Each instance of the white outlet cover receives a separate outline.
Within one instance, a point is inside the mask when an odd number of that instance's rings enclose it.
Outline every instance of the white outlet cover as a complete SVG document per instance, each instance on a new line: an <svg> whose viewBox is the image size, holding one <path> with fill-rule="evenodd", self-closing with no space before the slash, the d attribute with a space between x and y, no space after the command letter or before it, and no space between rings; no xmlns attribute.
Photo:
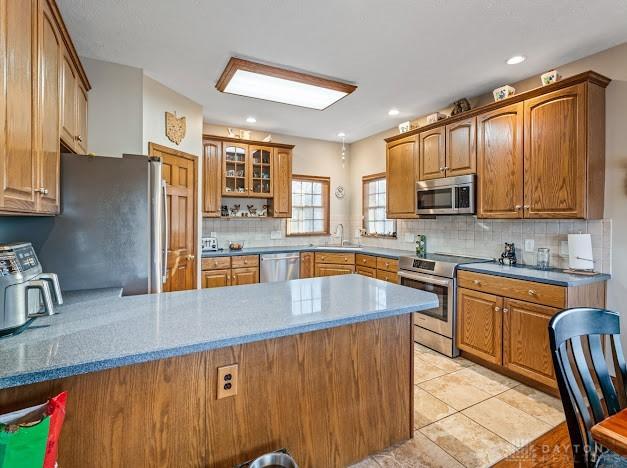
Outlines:
<svg viewBox="0 0 627 468"><path fill-rule="evenodd" d="M211 233L210 231L210 237L217 237L217 232L212 231Z"/></svg>
<svg viewBox="0 0 627 468"><path fill-rule="evenodd" d="M282 232L278 230L276 231L271 231L270 237L272 238L270 239L281 239L282 237Z"/></svg>
<svg viewBox="0 0 627 468"><path fill-rule="evenodd" d="M534 239L525 239L524 243L525 247L525 252L533 252L534 250L534 246L535 244Z"/></svg>

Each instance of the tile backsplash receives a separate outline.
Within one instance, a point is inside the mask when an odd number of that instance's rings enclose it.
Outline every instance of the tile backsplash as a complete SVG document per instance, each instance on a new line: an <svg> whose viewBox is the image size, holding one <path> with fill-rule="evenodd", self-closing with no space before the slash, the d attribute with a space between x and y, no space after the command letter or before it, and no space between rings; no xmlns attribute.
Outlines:
<svg viewBox="0 0 627 468"><path fill-rule="evenodd" d="M355 232L360 225L361 219L354 219L349 224L344 217L331 216L330 225L333 233L338 223L344 224L344 239L368 245L412 251L415 249L414 234L423 234L427 235L427 250L431 252L442 252L485 257L499 257L505 242L515 242L519 262L532 265L536 263L536 252L539 247L551 248L551 267L568 268L568 255L560 256L560 243L567 240L567 233L591 233L595 270L611 274L611 248L612 224L610 219L585 221L577 220L487 220L469 216L440 216L435 219L397 220L398 239L355 238ZM204 218L203 223L203 236L208 236L213 232L217 234L219 247L226 247L228 240L242 241L249 247L320 244L327 242L339 242L339 238L328 236L308 236L286 237L286 219L220 219ZM524 242L530 238L534 241L533 252L524 252Z"/></svg>
<svg viewBox="0 0 627 468"><path fill-rule="evenodd" d="M568 255L560 256L560 243L567 240L568 233L591 233L595 270L611 274L611 246L612 224L610 219L585 221L579 220L487 220L469 216L440 216L435 219L413 220L397 220L397 239L387 239L365 238L358 239L362 244L407 250L414 250L415 246L413 239L414 234L423 234L427 236L427 250L431 252L441 252L490 257L499 257L503 249L504 242L515 242L519 262L532 265L536 264L536 252L539 247L548 247L551 251L551 267L568 268ZM524 252L524 242L529 239L534 241L533 252ZM351 234L360 226L361 220L353 220ZM406 241L411 238L411 242Z"/></svg>

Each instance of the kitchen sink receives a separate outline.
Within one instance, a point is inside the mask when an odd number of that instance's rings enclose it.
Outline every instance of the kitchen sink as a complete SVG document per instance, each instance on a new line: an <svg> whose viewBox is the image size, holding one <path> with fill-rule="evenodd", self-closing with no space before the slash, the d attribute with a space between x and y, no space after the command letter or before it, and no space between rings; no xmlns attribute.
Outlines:
<svg viewBox="0 0 627 468"><path fill-rule="evenodd" d="M358 246L349 246L343 245L345 246L336 245L338 246L328 245L323 245L325 246L320 246L316 247L316 250L325 251L358 251L363 249L362 247Z"/></svg>

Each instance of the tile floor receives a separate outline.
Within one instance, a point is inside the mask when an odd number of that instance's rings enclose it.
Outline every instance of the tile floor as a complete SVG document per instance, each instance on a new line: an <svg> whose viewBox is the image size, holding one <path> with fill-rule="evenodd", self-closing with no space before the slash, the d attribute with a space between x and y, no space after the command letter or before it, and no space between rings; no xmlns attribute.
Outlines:
<svg viewBox="0 0 627 468"><path fill-rule="evenodd" d="M414 411L415 431L413 439L366 459L350 468L411 467L487 467L504 458L565 420L559 400L462 358L450 359L420 345L415 345L414 396Z"/></svg>

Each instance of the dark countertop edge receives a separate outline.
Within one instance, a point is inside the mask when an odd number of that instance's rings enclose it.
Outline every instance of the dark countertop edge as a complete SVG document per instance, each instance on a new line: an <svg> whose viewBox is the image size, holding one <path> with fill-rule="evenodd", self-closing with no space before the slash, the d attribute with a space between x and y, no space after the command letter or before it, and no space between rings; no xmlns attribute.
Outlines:
<svg viewBox="0 0 627 468"><path fill-rule="evenodd" d="M611 279L611 274L599 273L593 276L582 276L576 280L568 280L564 281L527 275L523 273L502 272L485 269L478 265L468 264L463 264L458 266L458 270L462 270L485 274L497 276L549 284L566 287L571 286L579 286L607 280ZM561 272L567 274L569 273Z"/></svg>
<svg viewBox="0 0 627 468"><path fill-rule="evenodd" d="M226 338L218 341L196 343L175 348L167 348L138 354L134 354L85 363L47 369L0 378L0 390L54 380L136 364L159 360L222 348L306 333L375 320L409 314L437 306L437 302L432 302L417 306L410 306L397 309L379 311L354 317L340 318L329 321L322 321L260 333L244 336Z"/></svg>
<svg viewBox="0 0 627 468"><path fill-rule="evenodd" d="M201 258L207 258L231 256L258 255L277 253L302 252L321 252L344 253L351 253L382 257L394 259L398 259L402 256L391 252L386 252L386 250L393 250L402 251L402 249L389 249L382 247L368 247L364 246L360 248L352 249L343 248L335 249L332 247L308 246L296 246L292 247L288 246L283 247L277 246L276 248L272 247L261 247L257 248L253 247L238 251L225 250L217 251L202 252ZM410 256L415 255L415 251L407 250L405 255ZM257 250L259 249L268 249L266 250Z"/></svg>

